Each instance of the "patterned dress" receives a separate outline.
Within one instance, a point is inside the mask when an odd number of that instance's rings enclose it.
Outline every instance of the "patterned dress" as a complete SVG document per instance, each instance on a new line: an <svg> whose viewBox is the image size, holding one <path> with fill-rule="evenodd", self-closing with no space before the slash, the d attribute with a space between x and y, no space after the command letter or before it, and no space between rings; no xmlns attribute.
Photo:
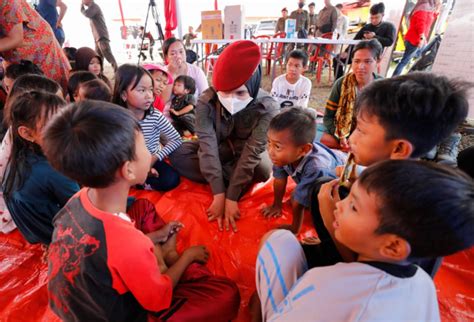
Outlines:
<svg viewBox="0 0 474 322"><path fill-rule="evenodd" d="M67 87L67 82L70 66L68 61L57 41L51 28L47 22L24 0L0 0L0 38L5 37L17 23L23 23L24 38L22 46L6 51L0 53L8 64L19 63L21 59L30 60L41 68L47 77L57 81L65 90Z"/></svg>

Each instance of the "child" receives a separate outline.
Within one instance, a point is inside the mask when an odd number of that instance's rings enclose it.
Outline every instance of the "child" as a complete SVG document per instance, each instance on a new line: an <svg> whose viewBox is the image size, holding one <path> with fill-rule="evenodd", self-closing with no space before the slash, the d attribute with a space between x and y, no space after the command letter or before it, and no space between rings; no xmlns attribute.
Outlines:
<svg viewBox="0 0 474 322"><path fill-rule="evenodd" d="M5 73L3 81L4 88L7 94L9 93L12 86L15 80L20 76L28 74L43 75L43 71L35 64L28 60L22 60L17 64L11 64L5 69Z"/></svg>
<svg viewBox="0 0 474 322"><path fill-rule="evenodd" d="M97 77L102 80L112 89L111 81L106 77L104 73L103 62L103 58L96 53L93 49L86 47L82 47L77 50L75 60L75 71L88 71L92 73Z"/></svg>
<svg viewBox="0 0 474 322"><path fill-rule="evenodd" d="M185 131L190 133L186 135L194 135L195 131L195 120L194 107L196 103L194 98L194 94L196 89L194 78L184 75L176 77L173 87L173 94L174 96L171 103L170 113L174 126L182 136L186 134Z"/></svg>
<svg viewBox="0 0 474 322"><path fill-rule="evenodd" d="M357 261L316 268L308 270L305 256L301 246L293 235L283 230L274 231L265 236L258 256L256 273L258 294L261 301L261 313L264 321L301 321L313 316L322 321L386 321L440 321L436 292L432 279L421 269L413 263L414 259L446 256L474 245L474 185L472 180L460 172L440 165L408 160L390 160L378 164L365 170L353 186L348 197L338 202L330 223L334 226L336 239L357 254Z"/></svg>
<svg viewBox="0 0 474 322"><path fill-rule="evenodd" d="M356 104L357 125L349 140L350 148L356 164L363 166L370 166L381 161L391 159L415 159L421 157L429 151L444 138L454 131L467 116L468 111L467 90L470 85L450 80L443 76L439 76L429 73L414 73L407 75L374 82L361 92ZM331 182L322 186L318 199L319 205L312 206L312 215L315 223L321 222L321 218L331 217L334 209L337 182ZM315 224L318 235L330 235L327 241L330 245L334 240L332 224L328 226ZM423 268L433 276L436 271L435 262L428 260L419 263ZM354 254L336 242L338 251L346 261L352 260ZM326 238L320 238L324 245Z"/></svg>
<svg viewBox="0 0 474 322"><path fill-rule="evenodd" d="M53 170L42 152L43 143L42 136L42 131L45 125L52 115L62 108L65 104L64 100L53 94L33 91L16 97L11 106L10 112L12 143L11 153L3 182L3 192L6 204L15 224L28 242L50 244L53 229L52 220L54 216L64 205L70 197L80 189L77 183Z"/></svg>
<svg viewBox="0 0 474 322"><path fill-rule="evenodd" d="M304 209L309 207L310 201L310 190L315 180L323 176L336 178L334 170L338 165L343 165L345 161L345 155L341 152L331 150L320 144L313 143L316 130L316 122L312 113L304 109L293 107L285 110L271 120L268 132L268 152L273 164L274 188L274 204L261 210L265 216L272 217L281 216L282 200L285 193L288 177L291 176L297 184L292 196L292 203L293 217L292 224L283 226L297 235L301 227L303 221Z"/></svg>
<svg viewBox="0 0 474 322"><path fill-rule="evenodd" d="M20 94L35 90L39 90L58 95L62 95L62 89L58 83L44 76L32 74L27 74L17 78L13 84L13 85L8 96L8 102L4 112L5 117L4 122L5 125L8 129L3 139L0 149L0 182L3 182L4 177L7 164L11 154L12 144L12 137L10 127L11 121L9 116L10 114L10 108L16 97ZM3 197L3 193L0 188L0 232L4 233L8 233L16 228L9 211L6 205Z"/></svg>
<svg viewBox="0 0 474 322"><path fill-rule="evenodd" d="M279 76L274 80L272 85L271 94L278 102L282 108L294 106L308 107L308 104L312 86L311 82L309 79L302 75L307 68L308 56L303 50L293 50L288 54L286 67L287 69L287 73Z"/></svg>
<svg viewBox="0 0 474 322"><path fill-rule="evenodd" d="M75 101L79 102L80 101L88 99L91 100L99 100L103 101L110 102L112 97L110 87L106 83L99 79L95 79L82 83L80 83L78 88L77 95Z"/></svg>
<svg viewBox="0 0 474 322"><path fill-rule="evenodd" d="M154 81L149 72L142 67L128 64L124 64L118 68L116 75L116 80L113 98L113 102L131 110L133 114L139 122L143 132L148 150L152 153L152 160L150 166L153 169L151 174L146 181L148 188L161 191L167 191L175 188L179 183L180 179L178 173L168 164L164 160L167 156L181 146L182 142L179 134L161 112L152 107L153 99ZM161 146L161 138L167 143Z"/></svg>
<svg viewBox="0 0 474 322"><path fill-rule="evenodd" d="M68 80L68 86L67 84L68 94L68 101L71 102L75 102L76 98L77 98L78 94L79 85L88 81L93 80L98 78L92 73L88 71L76 71L71 74Z"/></svg>
<svg viewBox="0 0 474 322"><path fill-rule="evenodd" d="M154 88L155 100L153 104L154 108L158 109L162 113L165 107L165 103L161 95L168 84L169 85L173 84L173 79L171 75L162 66L155 64L144 64L142 67L149 71L152 76L154 80Z"/></svg>
<svg viewBox="0 0 474 322"><path fill-rule="evenodd" d="M166 243L176 235L168 229L163 241L163 247L154 243L133 225L140 222L140 216L134 218L134 223L125 213L128 193L131 186L143 183L147 176L151 157L137 121L131 112L110 103L94 101L85 101L70 106L50 123L45 133L45 153L55 168L68 176L77 180L85 187L71 199L55 218L53 240L49 250L48 290L50 305L62 320L93 321L125 321L146 320L149 313L151 319L177 321L200 321L231 320L236 317L239 301L238 290L234 283L227 278L211 276L204 266L192 264L201 268L197 275L191 276L187 272L192 262L206 262L209 254L204 246L192 246L173 258L167 255ZM162 275L157 262L163 257L169 266ZM177 283L186 278L186 283Z"/></svg>

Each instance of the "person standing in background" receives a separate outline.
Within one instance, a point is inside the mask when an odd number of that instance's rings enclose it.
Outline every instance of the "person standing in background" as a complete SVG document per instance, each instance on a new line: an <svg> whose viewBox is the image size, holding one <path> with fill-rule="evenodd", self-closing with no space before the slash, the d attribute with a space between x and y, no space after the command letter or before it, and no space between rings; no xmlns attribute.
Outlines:
<svg viewBox="0 0 474 322"><path fill-rule="evenodd" d="M105 57L110 64L111 64L115 72L117 69L117 64L110 47L110 39L107 28L101 8L92 0L82 0L81 9L81 13L85 16L90 19L90 23L92 31L96 45L96 51L101 57Z"/></svg>
<svg viewBox="0 0 474 322"><path fill-rule="evenodd" d="M325 6L319 13L317 18L316 29L316 37L320 37L323 34L335 31L337 24L337 11L335 7L331 5L331 0L324 0Z"/></svg>
<svg viewBox="0 0 474 322"><path fill-rule="evenodd" d="M286 21L288 18L288 11L286 7L284 7L281 11L282 15L278 20L276 25L275 32L276 33L285 32L285 27Z"/></svg>
<svg viewBox="0 0 474 322"><path fill-rule="evenodd" d="M305 0L300 0L298 3L298 9L293 11L290 16L290 19L295 19L296 21L296 29L298 38L306 39L308 34L308 28L309 18L308 11L304 10L303 8L305 4Z"/></svg>
<svg viewBox="0 0 474 322"><path fill-rule="evenodd" d="M308 33L313 36L315 35L316 25L318 15L315 12L315 4L316 3L312 2L308 5L309 11L309 24Z"/></svg>
<svg viewBox="0 0 474 322"><path fill-rule="evenodd" d="M52 29L56 38L61 46L61 48L65 40L65 35L64 31L62 27L62 21L66 13L67 9L67 5L60 0L40 0L36 8L40 15L48 22ZM59 14L58 12L56 8L59 8Z"/></svg>

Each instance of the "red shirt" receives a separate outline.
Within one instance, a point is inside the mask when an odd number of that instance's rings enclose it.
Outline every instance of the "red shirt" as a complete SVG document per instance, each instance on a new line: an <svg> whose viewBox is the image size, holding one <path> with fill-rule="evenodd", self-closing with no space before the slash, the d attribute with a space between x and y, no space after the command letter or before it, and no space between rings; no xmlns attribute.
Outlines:
<svg viewBox="0 0 474 322"><path fill-rule="evenodd" d="M424 35L425 39L429 39L429 35L430 29L435 17L435 12L425 11L419 10L413 14L410 20L410 25L406 35L405 36L405 40L409 42L414 46L419 46L421 36Z"/></svg>

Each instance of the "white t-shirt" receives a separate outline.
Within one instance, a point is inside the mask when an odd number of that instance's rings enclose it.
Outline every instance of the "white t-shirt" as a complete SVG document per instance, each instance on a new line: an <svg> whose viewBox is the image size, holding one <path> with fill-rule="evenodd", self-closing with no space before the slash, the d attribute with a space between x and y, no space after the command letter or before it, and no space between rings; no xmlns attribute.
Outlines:
<svg viewBox="0 0 474 322"><path fill-rule="evenodd" d="M353 263L339 263L333 266L314 268L308 271L299 279L284 299L278 306L278 310L268 317L268 321L409 321L440 321L436 291L432 279L419 266L412 277L397 277L369 264L355 262Z"/></svg>
<svg viewBox="0 0 474 322"><path fill-rule="evenodd" d="M272 97L277 100L281 107L286 107L297 106L304 107L308 107L309 99L311 92L312 85L310 80L302 75L295 84L290 84L286 79L286 73L277 77L273 82L271 92Z"/></svg>

